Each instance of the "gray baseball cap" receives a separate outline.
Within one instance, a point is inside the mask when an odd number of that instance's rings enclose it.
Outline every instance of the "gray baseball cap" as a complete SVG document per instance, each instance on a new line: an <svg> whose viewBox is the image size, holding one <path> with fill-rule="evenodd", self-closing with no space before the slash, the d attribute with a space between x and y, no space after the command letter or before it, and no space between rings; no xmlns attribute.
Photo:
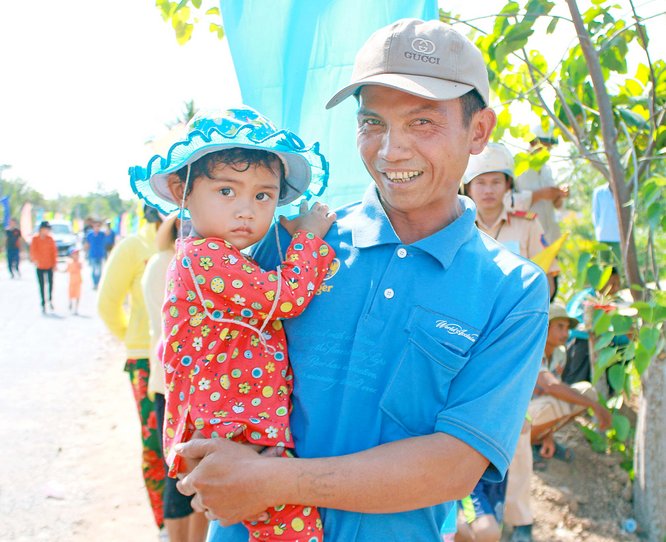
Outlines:
<svg viewBox="0 0 666 542"><path fill-rule="evenodd" d="M372 84L396 89L431 100L446 100L460 97L473 89L477 90L486 105L489 103L489 84L486 66L481 52L472 42L448 25L436 20L401 19L373 33L359 51L356 57L350 84L338 91L327 103L326 108L331 108L353 94L362 86Z"/></svg>

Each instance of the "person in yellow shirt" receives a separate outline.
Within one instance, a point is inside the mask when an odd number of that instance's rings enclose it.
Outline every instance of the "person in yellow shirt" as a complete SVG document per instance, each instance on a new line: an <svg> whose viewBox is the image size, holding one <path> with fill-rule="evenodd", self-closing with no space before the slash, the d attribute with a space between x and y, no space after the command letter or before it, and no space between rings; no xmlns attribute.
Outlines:
<svg viewBox="0 0 666 542"><path fill-rule="evenodd" d="M165 409L166 380L161 358L162 332L162 308L164 304L167 269L175 253L175 242L178 235L179 224L176 213L165 219L157 230L156 243L157 251L148 261L141 282L146 307L150 323L150 374L148 384L148 395L154 400L160 446L162 446L162 431ZM207 538L208 522L203 513L194 511L191 506L192 497L181 494L176 487L177 479L166 477L163 496L165 528L169 536L169 542L202 542Z"/></svg>
<svg viewBox="0 0 666 542"><path fill-rule="evenodd" d="M127 354L125 368L129 376L141 424L142 446L142 470L155 522L159 529L163 529L163 492L166 473L157 432L157 423L153 400L148 395L150 343L149 319L143 296L141 281L147 262L156 251L155 234L161 219L156 210L145 205L144 212L146 223L137 234L128 236L115 246L111 252L99 283L97 308L99 315L110 332L125 345Z"/></svg>
<svg viewBox="0 0 666 542"><path fill-rule="evenodd" d="M513 182L514 160L507 148L500 143L489 143L480 154L471 156L463 178L464 193L473 200L477 208L476 224L479 229L514 252L530 260L548 246L544 233L535 213L520 211L510 212L505 205L505 196L512 188ZM547 273L549 281L551 300L556 292L555 278L560 269L555 260Z"/></svg>

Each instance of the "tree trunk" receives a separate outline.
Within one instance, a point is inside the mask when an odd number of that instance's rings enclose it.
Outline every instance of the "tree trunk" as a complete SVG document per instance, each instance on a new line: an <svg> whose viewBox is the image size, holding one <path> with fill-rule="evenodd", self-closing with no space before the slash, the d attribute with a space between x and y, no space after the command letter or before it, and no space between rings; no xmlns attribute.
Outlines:
<svg viewBox="0 0 666 542"><path fill-rule="evenodd" d="M642 389L636 433L634 463L635 476L634 485L634 512L639 525L643 531L647 533L649 542L663 542L666 538L666 401L663 391L666 387L666 355L662 353L653 359L642 377Z"/></svg>
<svg viewBox="0 0 666 542"><path fill-rule="evenodd" d="M611 185L618 217L622 254L627 279L635 300L642 297L641 290L632 288L634 285L643 286L643 280L639 270L630 209L627 205L630 199L630 192L629 187L625 181L625 172L620 159L620 154L617 147L617 132L611 104L608 94L597 51L594 48L575 0L567 0L568 5L577 34L589 71L599 111L604 149L608 162Z"/></svg>

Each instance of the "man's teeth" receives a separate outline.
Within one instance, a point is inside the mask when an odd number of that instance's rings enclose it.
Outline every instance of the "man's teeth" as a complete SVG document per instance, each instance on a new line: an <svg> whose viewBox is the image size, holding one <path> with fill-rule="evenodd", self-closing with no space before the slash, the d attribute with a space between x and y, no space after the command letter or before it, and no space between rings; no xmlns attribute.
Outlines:
<svg viewBox="0 0 666 542"><path fill-rule="evenodd" d="M410 180L410 179L419 175L423 172L419 171L405 171L397 172L393 171L391 172L384 172L385 176L391 181L396 182L402 182Z"/></svg>

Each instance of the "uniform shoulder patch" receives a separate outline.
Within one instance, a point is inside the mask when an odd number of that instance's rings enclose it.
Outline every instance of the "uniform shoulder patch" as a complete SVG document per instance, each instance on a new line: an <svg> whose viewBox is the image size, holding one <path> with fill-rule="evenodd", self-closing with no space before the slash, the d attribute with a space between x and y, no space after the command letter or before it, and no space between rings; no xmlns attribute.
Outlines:
<svg viewBox="0 0 666 542"><path fill-rule="evenodd" d="M516 217L521 218L528 220L533 220L537 218L537 213L530 211L513 211L509 213L512 217Z"/></svg>

